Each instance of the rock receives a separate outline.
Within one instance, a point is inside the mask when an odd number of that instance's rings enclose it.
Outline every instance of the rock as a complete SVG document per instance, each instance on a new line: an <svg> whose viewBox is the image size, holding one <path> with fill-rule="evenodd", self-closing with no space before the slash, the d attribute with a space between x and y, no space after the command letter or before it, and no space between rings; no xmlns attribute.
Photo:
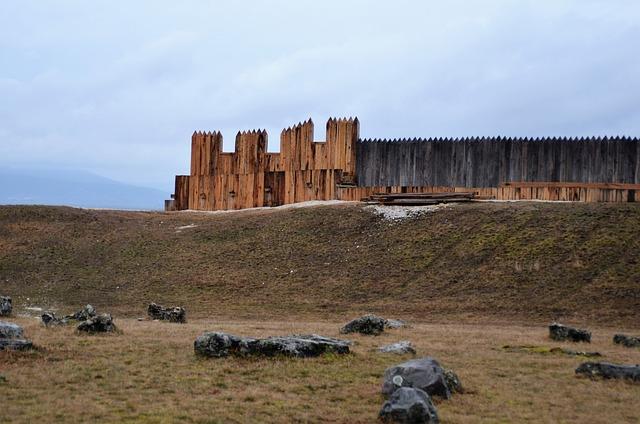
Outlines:
<svg viewBox="0 0 640 424"><path fill-rule="evenodd" d="M575 373L579 375L583 375L592 378L600 377L606 379L625 379L640 383L640 366L638 365L633 366L629 365L620 365L602 362L585 362L576 368Z"/></svg>
<svg viewBox="0 0 640 424"><path fill-rule="evenodd" d="M5 296L0 296L0 316L10 316L12 311L12 301L11 297Z"/></svg>
<svg viewBox="0 0 640 424"><path fill-rule="evenodd" d="M384 404L379 414L380 419L384 422L395 423L417 424L418 423L435 424L439 423L437 411L428 394L419 389L406 387L402 387L394 391L394 392Z"/></svg>
<svg viewBox="0 0 640 424"><path fill-rule="evenodd" d="M93 333L102 332L113 332L117 329L113 322L113 318L108 314L101 314L88 319L82 322L77 326L77 330L83 332Z"/></svg>
<svg viewBox="0 0 640 424"><path fill-rule="evenodd" d="M501 348L509 352L526 352L544 354L561 354L573 356L596 357L601 357L602 355L598 352L577 351L565 348L559 347L538 346L530 345L506 345Z"/></svg>
<svg viewBox="0 0 640 424"><path fill-rule="evenodd" d="M255 339L239 337L234 335L218 332L207 332L202 335L197 337L194 343L194 350L197 355L212 357L225 357L229 355L233 355L242 356L247 350L247 346L250 341L255 341Z"/></svg>
<svg viewBox="0 0 640 424"><path fill-rule="evenodd" d="M32 342L23 338L23 329L19 325L7 322L0 321L0 350L8 349L13 350L22 350L31 349L33 346Z"/></svg>
<svg viewBox="0 0 640 424"><path fill-rule="evenodd" d="M430 357L411 360L389 368L385 369L382 391L383 394L389 396L399 387L411 387L423 390L431 396L439 396L446 399L451 398L451 389L448 384L444 369L440 365L434 358Z"/></svg>
<svg viewBox="0 0 640 424"><path fill-rule="evenodd" d="M219 332L208 332L198 337L194 343L194 350L196 354L209 357L224 357L229 355L240 356L274 356L281 355L293 357L313 357L328 353L345 354L349 353L349 346L351 342L343 340L324 337L316 335L296 335L281 337L271 337L263 339L247 338Z"/></svg>
<svg viewBox="0 0 640 424"><path fill-rule="evenodd" d="M353 320L346 324L340 331L342 334L353 333L358 333L366 335L380 335L384 330L386 320L383 318L369 314Z"/></svg>
<svg viewBox="0 0 640 424"><path fill-rule="evenodd" d="M23 337L23 328L16 324L3 321L0 321L0 339L19 339Z"/></svg>
<svg viewBox="0 0 640 424"><path fill-rule="evenodd" d="M82 309L72 315L68 315L63 318L70 319L80 321L85 321L91 318L96 317L97 314L95 309L92 305L88 304Z"/></svg>
<svg viewBox="0 0 640 424"><path fill-rule="evenodd" d="M410 327L408 323L405 322L407 321L395 319L385 319L384 327L389 329L393 329L406 328Z"/></svg>
<svg viewBox="0 0 640 424"><path fill-rule="evenodd" d="M162 306L155 303L148 304L148 315L151 319L164 320L171 322L178 323L186 323L186 311L184 308L176 306L176 307L165 308Z"/></svg>
<svg viewBox="0 0 640 424"><path fill-rule="evenodd" d="M598 352L592 351L577 351L569 349L558 347L550 348L549 353L556 354L562 354L571 356L594 357L599 357L603 356Z"/></svg>
<svg viewBox="0 0 640 424"><path fill-rule="evenodd" d="M349 346L352 342L332 338L324 337L313 334L311 335L296 335L281 337L272 337L261 339L249 344L250 352L257 355L272 356L281 355L295 357L315 357L327 353L344 354L348 354L350 350Z"/></svg>
<svg viewBox="0 0 640 424"><path fill-rule="evenodd" d="M22 339L4 339L0 338L0 350L27 350L33 348L33 344L30 340Z"/></svg>
<svg viewBox="0 0 640 424"><path fill-rule="evenodd" d="M551 339L559 341L585 342L590 343L591 339L591 334L589 331L582 329L578 329L562 325L563 324L554 323L549 326L549 335Z"/></svg>
<svg viewBox="0 0 640 424"><path fill-rule="evenodd" d="M416 354L415 349L410 341L401 341L396 343L384 346L378 348L378 352L382 353L407 354L407 353Z"/></svg>
<svg viewBox="0 0 640 424"><path fill-rule="evenodd" d="M629 336L622 334L616 334L613 338L613 343L616 344L620 344L626 347L632 348L635 347L640 347L640 337Z"/></svg>
<svg viewBox="0 0 640 424"><path fill-rule="evenodd" d="M449 369L444 369L443 367L444 372L445 380L452 394L453 393L463 393L464 391L461 383L459 378L455 372Z"/></svg>
<svg viewBox="0 0 640 424"><path fill-rule="evenodd" d="M62 325L67 325L68 323L68 319L66 318L62 318L62 319L55 316L56 315L52 312L46 312L41 315L41 319L45 326Z"/></svg>

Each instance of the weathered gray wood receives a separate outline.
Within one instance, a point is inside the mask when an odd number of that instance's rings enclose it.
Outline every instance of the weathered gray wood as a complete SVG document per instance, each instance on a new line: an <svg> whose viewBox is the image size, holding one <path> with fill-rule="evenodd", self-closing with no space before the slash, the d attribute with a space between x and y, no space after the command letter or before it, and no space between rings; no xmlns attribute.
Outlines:
<svg viewBox="0 0 640 424"><path fill-rule="evenodd" d="M501 183L523 181L640 183L640 150L638 138L610 138L573 139L561 138L529 139L496 137L490 138L398 140L360 140L356 146L358 186L445 186L468 187L498 187Z"/></svg>

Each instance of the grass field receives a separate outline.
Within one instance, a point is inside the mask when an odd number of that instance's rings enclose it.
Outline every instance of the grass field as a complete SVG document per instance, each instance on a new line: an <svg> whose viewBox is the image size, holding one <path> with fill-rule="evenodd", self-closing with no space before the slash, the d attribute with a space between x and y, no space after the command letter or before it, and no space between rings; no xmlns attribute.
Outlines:
<svg viewBox="0 0 640 424"><path fill-rule="evenodd" d="M90 336L75 334L73 327L45 329L33 318L16 319L40 348L36 351L24 353L0 352L0 364L7 381L0 385L0 422L179 422L212 423L245 422L316 422L363 423L374 422L383 401L380 390L384 369L412 356L381 355L372 351L377 346L405 339L415 342L419 355L432 355L457 372L467 392L446 401L436 401L442 423L513 422L581 422L598 423L637 422L640 418L640 386L618 381L594 381L574 376L574 369L583 359L568 356L531 353L511 353L500 349L504 344L531 344L547 346L564 346L548 340L545 328L508 325L449 325L416 324L413 328L389 331L380 336L351 336L356 343L352 355L302 359L199 359L193 353L193 339L206 330L219 330L250 336L313 332L337 337L340 322L245 321L216 321L196 320L184 325L124 319L115 321L123 331L120 335ZM640 351L612 345L612 329L595 328L592 345L563 345L573 349L599 350L609 362L640 363Z"/></svg>
<svg viewBox="0 0 640 424"><path fill-rule="evenodd" d="M87 302L121 316L135 317L150 302L185 304L192 318L315 318L319 312L342 319L359 312L393 313L432 321L487 320L546 323L556 318L567 321L640 326L640 204L484 203L457 205L396 223L384 220L365 207L354 205L211 214L201 213L144 213L45 207L0 207L0 290L12 295L19 308L28 304L45 308L76 309Z"/></svg>
<svg viewBox="0 0 640 424"><path fill-rule="evenodd" d="M594 381L575 377L574 370L584 358L560 355L504 351L502 345L562 346L579 350L600 351L608 362L640 363L640 350L612 345L614 332L640 333L640 205L517 203L460 204L397 222L388 221L359 205L226 213L158 213L85 210L49 207L0 207L0 294L14 297L15 319L38 348L30 352L0 352L0 422L187 422L210 423L245 422L374 422L383 401L380 390L384 369L411 357L377 354L376 346L411 339L421 356L431 355L458 373L467 392L437 404L442 423L511 422L640 422L640 386L618 381ZM353 355L306 359L199 359L193 353L193 339L207 329L257 337L311 332L338 337L341 324L367 311L410 321L413 328L389 331L378 337L353 336ZM76 335L73 327L43 328L29 306L69 313L88 303L113 314L122 333L100 336ZM547 337L546 324L555 319L594 331L593 344L577 346L552 342ZM137 320L151 301L187 307L189 324L181 325Z"/></svg>

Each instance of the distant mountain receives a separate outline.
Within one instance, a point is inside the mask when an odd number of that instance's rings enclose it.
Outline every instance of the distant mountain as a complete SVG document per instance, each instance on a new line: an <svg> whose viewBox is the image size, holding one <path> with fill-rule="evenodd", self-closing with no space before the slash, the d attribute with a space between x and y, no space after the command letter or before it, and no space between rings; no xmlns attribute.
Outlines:
<svg viewBox="0 0 640 424"><path fill-rule="evenodd" d="M169 198L169 194L160 190L135 186L115 181L89 172L74 170L38 170L0 169L0 204L25 204L62 205L91 208L135 209L156 210L163 209L165 199Z"/></svg>

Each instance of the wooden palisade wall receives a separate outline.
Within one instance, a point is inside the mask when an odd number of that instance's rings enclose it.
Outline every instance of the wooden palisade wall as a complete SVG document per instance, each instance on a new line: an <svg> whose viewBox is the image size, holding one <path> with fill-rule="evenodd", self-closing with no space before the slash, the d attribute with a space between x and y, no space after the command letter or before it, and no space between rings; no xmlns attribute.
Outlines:
<svg viewBox="0 0 640 424"><path fill-rule="evenodd" d="M176 177L174 200L167 203L167 210L219 210L281 205L311 200L359 200L375 193L474 191L481 197L508 200L599 201L635 201L640 198L640 144L637 138L599 138L563 139L495 138L383 140L359 140L359 119L331 119L326 124L326 141L314 142L314 126L311 120L283 130L280 136L280 153L268 153L268 134L263 130L240 132L236 135L234 153L222 152L223 139L220 132L195 132L191 139L191 175Z"/></svg>
<svg viewBox="0 0 640 424"><path fill-rule="evenodd" d="M252 207L273 206L311 200L324 200L335 199L336 184L354 181L356 145L359 138L359 124L357 119L332 119L328 120L326 128L326 141L314 142L314 123L310 120L283 130L280 137L280 153L267 153L268 137L266 131L258 130L237 133L235 143L235 151L231 153L222 152L222 135L218 132L193 133L191 147L191 172L189 176L176 176L174 206L176 210L190 209L197 210L243 209Z"/></svg>

